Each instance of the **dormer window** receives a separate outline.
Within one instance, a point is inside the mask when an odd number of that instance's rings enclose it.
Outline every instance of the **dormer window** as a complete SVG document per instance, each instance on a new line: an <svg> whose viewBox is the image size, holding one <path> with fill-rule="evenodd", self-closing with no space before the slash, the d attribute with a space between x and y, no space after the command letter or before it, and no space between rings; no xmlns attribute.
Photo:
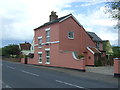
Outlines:
<svg viewBox="0 0 120 90"><path fill-rule="evenodd" d="M70 39L74 39L74 32L68 32L68 38Z"/></svg>

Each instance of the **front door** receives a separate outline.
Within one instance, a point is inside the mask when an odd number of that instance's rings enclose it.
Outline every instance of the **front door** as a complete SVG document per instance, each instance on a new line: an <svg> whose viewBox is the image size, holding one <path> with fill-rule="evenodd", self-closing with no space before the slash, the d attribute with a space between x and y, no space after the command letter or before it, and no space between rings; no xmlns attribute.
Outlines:
<svg viewBox="0 0 120 90"><path fill-rule="evenodd" d="M27 57L25 57L25 64L27 64Z"/></svg>

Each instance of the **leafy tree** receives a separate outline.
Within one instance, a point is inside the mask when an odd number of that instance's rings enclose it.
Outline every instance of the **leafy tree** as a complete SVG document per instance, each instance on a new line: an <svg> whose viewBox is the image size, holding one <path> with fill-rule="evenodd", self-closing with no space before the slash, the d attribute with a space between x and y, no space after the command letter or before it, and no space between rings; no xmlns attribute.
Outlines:
<svg viewBox="0 0 120 90"><path fill-rule="evenodd" d="M120 17L120 0L114 0L110 2L107 2L106 4L106 8L107 6L106 13L110 13L110 15L113 19L118 20L118 22L115 28L118 28L119 30L120 26L120 21L119 23Z"/></svg>
<svg viewBox="0 0 120 90"><path fill-rule="evenodd" d="M118 0L114 0L111 2L107 2L108 12L110 12L113 18L119 20L120 20L120 1Z"/></svg>
<svg viewBox="0 0 120 90"><path fill-rule="evenodd" d="M113 52L113 57L116 58L120 58L120 47L118 46L114 46L113 48L112 46Z"/></svg>
<svg viewBox="0 0 120 90"><path fill-rule="evenodd" d="M18 45L16 45L12 44L14 45L9 45L2 48L2 55L8 57L18 57L20 53L20 50Z"/></svg>

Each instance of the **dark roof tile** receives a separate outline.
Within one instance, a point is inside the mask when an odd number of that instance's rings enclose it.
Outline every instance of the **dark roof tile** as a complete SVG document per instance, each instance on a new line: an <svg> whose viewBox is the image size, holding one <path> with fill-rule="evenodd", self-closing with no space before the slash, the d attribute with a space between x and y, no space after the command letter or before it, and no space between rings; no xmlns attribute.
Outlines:
<svg viewBox="0 0 120 90"><path fill-rule="evenodd" d="M87 32L89 36L90 36L93 41L98 42L102 42L102 39L97 36L94 32Z"/></svg>

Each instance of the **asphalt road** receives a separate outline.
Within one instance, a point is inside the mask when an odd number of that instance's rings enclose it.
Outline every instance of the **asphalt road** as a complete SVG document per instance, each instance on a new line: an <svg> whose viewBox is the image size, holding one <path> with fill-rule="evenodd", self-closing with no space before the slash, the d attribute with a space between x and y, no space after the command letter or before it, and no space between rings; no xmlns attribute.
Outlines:
<svg viewBox="0 0 120 90"><path fill-rule="evenodd" d="M43 69L45 68L38 67L31 65L27 65L13 62L3 61L2 60L2 64L0 64L2 67L2 88L80 88L84 89L95 88L118 88L118 85L116 84L107 83L102 81L90 79L88 78L79 77L58 71L47 69Z"/></svg>

